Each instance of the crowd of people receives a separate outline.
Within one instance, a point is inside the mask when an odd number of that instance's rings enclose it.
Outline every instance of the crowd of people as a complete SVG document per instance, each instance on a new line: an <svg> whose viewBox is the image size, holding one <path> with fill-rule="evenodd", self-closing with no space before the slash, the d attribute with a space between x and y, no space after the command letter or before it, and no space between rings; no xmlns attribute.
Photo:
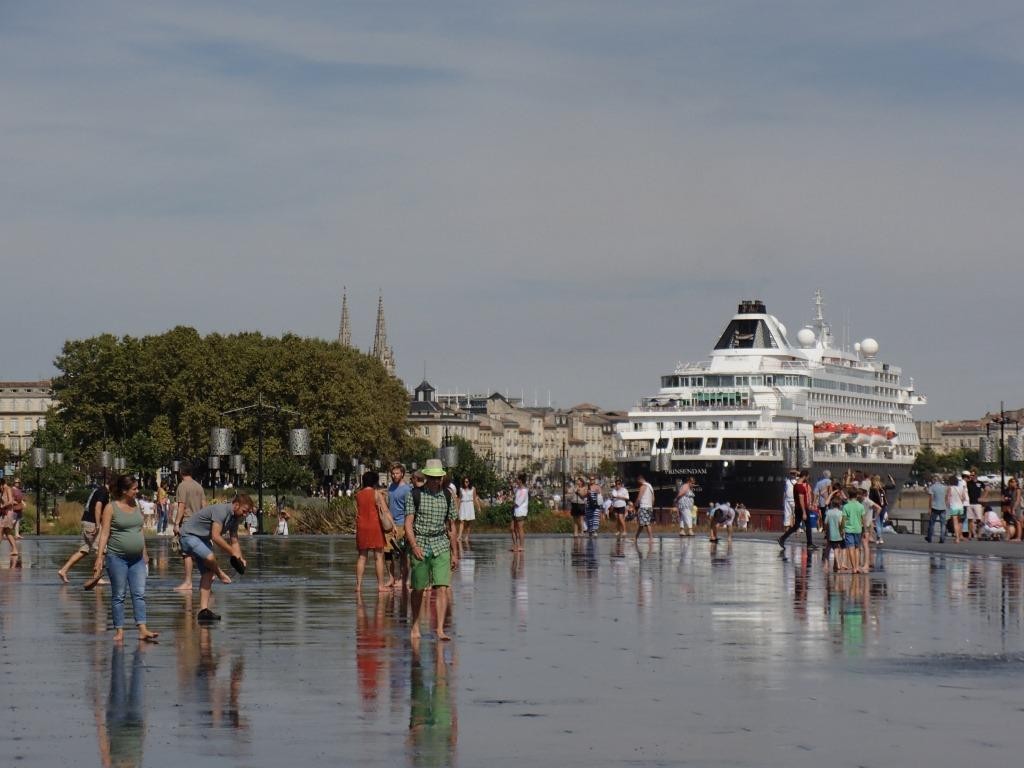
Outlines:
<svg viewBox="0 0 1024 768"><path fill-rule="evenodd" d="M238 540L239 529L255 532L257 519L252 498L241 492L225 503L210 503L187 462L181 464L172 495L164 483L148 498L141 495L137 478L125 475L93 488L81 517L81 543L56 574L67 584L71 568L91 554L95 557L86 590L107 582L111 588L111 613L116 641L123 641L126 603L129 597L141 641L154 641L158 635L146 625L145 587L148 560L144 530L173 536L171 550L181 555L182 581L175 590L192 592L195 571L199 572L200 605L196 620L207 625L221 618L211 608L213 583L233 580L217 559L218 552L227 556L234 571L244 573L247 564ZM448 640L444 624L450 602L450 576L470 538L482 501L470 477L451 478L439 460L432 459L409 477L401 462L390 465L390 484L384 485L377 470L366 472L353 496L356 512L355 590L361 593L367 564L373 568L378 592L409 590L412 608L411 637L418 638L424 605L434 604L438 638ZM808 550L819 550L813 535L821 537L821 559L837 572L866 573L873 545L883 544L893 480L854 471L837 480L826 469L812 485L808 470L793 470L786 479L783 500L785 530L777 540L783 553L790 536L803 530ZM930 508L925 540L944 542L948 532L957 541L976 538L1022 541L1024 506L1018 482L1012 477L1002 494L1001 514L984 504L987 490L973 469L956 476L935 476L928 488ZM655 488L640 474L634 494L627 490L621 478L607 484L592 475L577 478L562 501L571 516L573 539L597 537L602 521L610 521L616 539L626 539L632 523L636 543L645 532L649 543L653 540ZM518 475L509 490L511 552L524 551L531 493L526 475ZM734 529L747 529L752 515L743 504L712 502L707 509L709 540L714 544L723 533L731 542ZM17 554L17 515L25 505L20 488L0 478L0 534ZM674 499L680 537L694 537L697 524L697 483L688 476L677 487ZM277 534L288 535L289 514L279 504Z"/></svg>

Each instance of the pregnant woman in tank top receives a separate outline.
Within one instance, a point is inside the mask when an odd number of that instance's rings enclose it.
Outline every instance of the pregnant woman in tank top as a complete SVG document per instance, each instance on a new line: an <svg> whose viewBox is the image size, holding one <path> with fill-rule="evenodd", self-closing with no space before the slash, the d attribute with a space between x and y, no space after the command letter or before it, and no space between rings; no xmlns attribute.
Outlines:
<svg viewBox="0 0 1024 768"><path fill-rule="evenodd" d="M86 583L86 589L90 588L98 582L105 562L111 586L111 610L115 644L123 642L126 594L131 593L133 614L141 641L154 642L159 634L149 630L146 623L145 591L147 572L147 556L143 529L143 514L136 500L139 488L137 481L130 476L120 476L115 479L111 492L112 500L103 510L93 579Z"/></svg>

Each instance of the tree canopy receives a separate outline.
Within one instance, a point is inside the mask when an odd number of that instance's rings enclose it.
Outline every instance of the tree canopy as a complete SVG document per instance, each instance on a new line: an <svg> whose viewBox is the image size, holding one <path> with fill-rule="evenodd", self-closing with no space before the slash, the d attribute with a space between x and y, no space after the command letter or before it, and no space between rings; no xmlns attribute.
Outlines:
<svg viewBox="0 0 1024 768"><path fill-rule="evenodd" d="M60 374L53 381L57 410L48 431L57 431L81 455L96 455L101 449L121 450L134 468L153 468L176 458L200 458L207 454L210 427L223 426L234 430L238 450L248 457L256 453L257 409L224 416L222 412L262 402L299 412L300 417L264 411L267 456L282 452L287 429L303 426L310 430L314 455L324 451L328 430L333 451L343 456L386 458L398 455L406 437L407 394L402 384L374 358L335 343L287 334L279 338L253 333L201 335L192 328L179 326L160 335L141 337L103 335L66 342L55 362Z"/></svg>

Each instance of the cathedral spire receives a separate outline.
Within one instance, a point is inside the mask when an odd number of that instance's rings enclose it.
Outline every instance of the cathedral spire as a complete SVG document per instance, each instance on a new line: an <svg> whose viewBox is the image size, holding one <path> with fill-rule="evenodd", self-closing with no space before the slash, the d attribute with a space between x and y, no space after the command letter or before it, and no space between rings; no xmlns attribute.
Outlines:
<svg viewBox="0 0 1024 768"><path fill-rule="evenodd" d="M351 347L351 330L347 300L347 288L343 287L343 294L341 310L341 316L338 337L338 343L346 347Z"/></svg>
<svg viewBox="0 0 1024 768"><path fill-rule="evenodd" d="M386 325L383 306L382 292L379 296L377 316L375 333L371 355L382 363L389 374L394 374L395 370L395 366L393 352L387 341L387 336Z"/></svg>

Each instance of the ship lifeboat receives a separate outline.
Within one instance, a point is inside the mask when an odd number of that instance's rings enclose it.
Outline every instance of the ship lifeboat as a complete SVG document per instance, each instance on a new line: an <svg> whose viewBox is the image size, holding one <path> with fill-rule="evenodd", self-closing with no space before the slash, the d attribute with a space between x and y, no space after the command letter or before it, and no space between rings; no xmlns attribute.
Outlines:
<svg viewBox="0 0 1024 768"><path fill-rule="evenodd" d="M870 444L872 437L870 429L862 426L856 426L853 441L855 445L866 445Z"/></svg>
<svg viewBox="0 0 1024 768"><path fill-rule="evenodd" d="M869 429L870 437L870 445L875 447L888 444L890 440L887 436L886 430L877 427L873 427Z"/></svg>
<svg viewBox="0 0 1024 768"><path fill-rule="evenodd" d="M837 431L842 442L853 442L857 434L857 427L851 424L842 424Z"/></svg>
<svg viewBox="0 0 1024 768"><path fill-rule="evenodd" d="M830 422L819 422L814 425L813 430L814 440L821 442L833 439L837 433L837 425Z"/></svg>

